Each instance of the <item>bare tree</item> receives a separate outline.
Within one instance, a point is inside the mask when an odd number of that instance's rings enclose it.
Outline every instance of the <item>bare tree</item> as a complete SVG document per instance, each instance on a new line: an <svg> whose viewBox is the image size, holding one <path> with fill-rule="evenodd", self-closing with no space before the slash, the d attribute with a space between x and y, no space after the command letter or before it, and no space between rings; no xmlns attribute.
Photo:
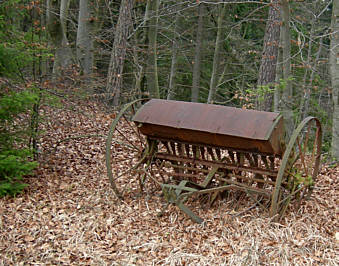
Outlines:
<svg viewBox="0 0 339 266"><path fill-rule="evenodd" d="M119 104L122 85L123 79L123 71L124 63L126 55L127 47L127 40L130 28L132 24L131 10L132 10L134 4L134 0L122 0L120 7L118 21L115 30L114 40L112 49L110 62L108 72L108 77L106 87L106 91L108 95L107 100L115 106Z"/></svg>
<svg viewBox="0 0 339 266"><path fill-rule="evenodd" d="M331 45L330 58L330 69L331 77L333 92L333 117L332 140L332 156L339 160L339 0L333 0L332 23L331 27L332 27Z"/></svg>
<svg viewBox="0 0 339 266"><path fill-rule="evenodd" d="M177 67L177 62L178 42L177 33L179 17L180 14L177 10L176 12L174 24L174 35L172 43L172 50L171 63L171 67L169 81L169 85L167 99L170 100L174 98L175 94L175 79Z"/></svg>
<svg viewBox="0 0 339 266"><path fill-rule="evenodd" d="M307 117L310 105L311 95L314 77L316 72L316 65L319 60L322 49L323 44L322 43L323 38L321 37L320 37L318 50L317 51L315 59L312 64L311 58L312 46L313 48L312 42L314 37L311 29L310 40L309 38L308 48L309 46L308 52L308 56L306 64L307 68L305 71L303 81L302 87L304 92L302 97L301 100L299 111L300 113L300 117L299 121L300 121ZM309 79L308 83L307 81L307 76Z"/></svg>
<svg viewBox="0 0 339 266"><path fill-rule="evenodd" d="M49 32L51 39L53 45L56 49L54 58L53 73L54 76L60 75L62 70L66 68L71 64L72 60L72 52L68 41L67 34L67 28L66 24L68 15L70 0L62 0L58 1L48 0L47 3L47 23Z"/></svg>
<svg viewBox="0 0 339 266"><path fill-rule="evenodd" d="M276 78L276 71L279 48L280 32L280 0L271 0L269 11L268 18L266 25L264 40L264 44L259 73L258 79L257 86L259 90L263 90L263 86L269 86L269 88L273 90L274 87L273 84ZM257 108L266 111L271 111L273 100L273 94L270 92L264 91L258 96L265 93L264 100L259 99Z"/></svg>
<svg viewBox="0 0 339 266"><path fill-rule="evenodd" d="M207 102L209 103L213 103L215 99L215 97L217 86L217 80L218 72L220 61L220 52L222 41L221 37L223 32L222 26L226 7L225 3L222 8L223 9L220 9L218 18L217 23L217 33L214 52L213 65L212 73L210 81L210 86L208 98Z"/></svg>
<svg viewBox="0 0 339 266"><path fill-rule="evenodd" d="M292 133L294 125L293 117L292 104L292 99L293 93L291 81L291 46L290 25L289 27L290 19L290 9L288 0L281 0L282 22L282 35L283 54L282 58L283 64L283 78L286 85L284 89L283 87L282 97L281 101L282 103L281 107L284 118L286 131L289 137Z"/></svg>
<svg viewBox="0 0 339 266"><path fill-rule="evenodd" d="M159 4L159 0L148 0L147 6L148 4L149 6L150 18L148 22L148 42L149 40L148 49L148 62L146 72L146 74L148 89L152 98L160 98L159 88L158 81L157 55L157 34L158 20Z"/></svg>
<svg viewBox="0 0 339 266"><path fill-rule="evenodd" d="M301 85L302 90L301 93L301 98L299 108L298 122L302 120L309 115L309 111L312 110L312 106L311 102L312 98L316 93L315 83L320 76L322 71L318 66L321 61L321 57L326 49L327 45L323 42L324 40L323 32L328 30L328 24L321 23L320 17L329 9L330 1L313 1L306 6L302 6L299 12L303 12L304 16L307 20L310 26L310 30L306 33L298 29L298 28L295 24L294 27L295 31L298 32L298 39L297 43L299 50L305 49L305 56L301 54L300 58L304 67L304 74Z"/></svg>
<svg viewBox="0 0 339 266"><path fill-rule="evenodd" d="M79 13L77 33L76 44L77 59L79 64L85 75L91 74L93 69L93 49L94 49L92 33L94 26L95 22L95 18L91 15L91 5L93 9L93 2L86 0L80 0L79 7Z"/></svg>
<svg viewBox="0 0 339 266"><path fill-rule="evenodd" d="M199 3L199 13L197 29L196 38L196 43L194 59L193 74L192 88L191 95L191 101L194 102L198 102L200 86L200 74L201 68L200 70L201 58L202 38L203 28L203 24L204 10L205 8L203 3Z"/></svg>

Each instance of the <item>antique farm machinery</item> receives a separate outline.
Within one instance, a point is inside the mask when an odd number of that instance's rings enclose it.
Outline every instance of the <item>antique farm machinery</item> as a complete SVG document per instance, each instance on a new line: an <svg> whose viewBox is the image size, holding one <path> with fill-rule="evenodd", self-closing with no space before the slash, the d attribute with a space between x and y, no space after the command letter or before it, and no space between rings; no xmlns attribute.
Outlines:
<svg viewBox="0 0 339 266"><path fill-rule="evenodd" d="M187 200L195 196L206 199L210 204L225 192L231 190L243 191L262 206L268 209L270 215L276 219L282 216L290 203L299 205L303 198L308 197L312 191L319 171L320 163L322 131L319 119L309 116L300 123L291 136L287 145L285 145L285 133L282 116L277 113L248 110L216 105L153 99L142 105L140 100L126 104L112 123L106 144L106 164L111 185L117 196L121 198L131 189L141 189L149 192L159 189L168 203L174 203L195 222L201 223L203 220L186 205Z"/></svg>

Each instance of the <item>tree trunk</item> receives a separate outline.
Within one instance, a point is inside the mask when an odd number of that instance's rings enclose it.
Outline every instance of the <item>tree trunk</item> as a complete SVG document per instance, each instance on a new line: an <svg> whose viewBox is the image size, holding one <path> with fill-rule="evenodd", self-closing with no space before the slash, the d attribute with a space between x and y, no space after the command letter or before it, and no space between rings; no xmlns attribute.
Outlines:
<svg viewBox="0 0 339 266"><path fill-rule="evenodd" d="M307 84L307 80L309 72L309 68L311 64L311 60L313 44L315 22L315 18L314 18L311 23L311 27L309 40L308 45L307 59L305 65L305 70L303 78L302 89L303 97L301 97L299 109L299 116L297 121L295 122L299 123L303 118L306 114L305 115L304 107L306 99L304 98L310 97L310 88L308 88Z"/></svg>
<svg viewBox="0 0 339 266"><path fill-rule="evenodd" d="M134 92L132 96L137 98L141 97L142 93L142 79L144 75L144 64L141 62L140 61L138 49L138 42L137 35L135 34L133 35L134 43L132 44L133 56L133 61L135 66L134 77ZM141 61L143 61L142 58Z"/></svg>
<svg viewBox="0 0 339 266"><path fill-rule="evenodd" d="M314 77L315 73L315 69L320 57L322 49L322 41L323 37L320 37L318 50L316 54L316 57L314 61L313 65L311 65L311 52L313 37L313 35L310 36L309 47L309 56L307 62L307 68L311 68L311 71L308 84L306 82L307 75L305 75L303 82L304 82L303 87L304 91L303 89L304 94L301 100L300 113L301 117L300 122L308 116L309 108L311 98L311 94L312 90ZM305 71L305 74L309 72Z"/></svg>
<svg viewBox="0 0 339 266"><path fill-rule="evenodd" d="M144 49L140 49L140 47L145 47L147 42L148 30L147 24L149 20L149 2L147 2L145 11L140 10L136 11L135 16L141 18L143 15L143 19L140 25L144 25L138 30L136 29L133 35L133 43L131 44L131 48L133 52L132 54L134 66L134 85L133 90L130 95L132 99L136 99L147 95L148 93L147 88L145 88L146 81L146 77L147 59L147 53L145 53Z"/></svg>
<svg viewBox="0 0 339 266"><path fill-rule="evenodd" d="M120 5L119 16L117 24L115 30L114 40L112 49L110 62L108 72L108 77L106 87L106 91L108 96L107 101L115 106L119 105L123 79L123 71L124 63L126 55L127 47L127 40L129 32L132 22L131 11L133 7L134 0L122 0Z"/></svg>
<svg viewBox="0 0 339 266"><path fill-rule="evenodd" d="M65 68L67 68L71 64L72 60L72 53L67 37L67 28L66 24L68 13L70 0L61 0L59 5L59 1L54 1L50 0L47 2L48 8L48 14L47 18L48 22L48 29L50 34L51 40L56 50L54 58L53 73L54 76L59 76Z"/></svg>
<svg viewBox="0 0 339 266"><path fill-rule="evenodd" d="M290 13L289 4L288 0L281 0L282 22L282 29L283 55L282 59L283 63L283 78L286 85L283 89L281 102L282 106L281 106L283 117L284 115L285 128L287 135L287 137L291 136L294 126L292 106L292 102L293 94L291 80L291 42L289 22L290 20Z"/></svg>
<svg viewBox="0 0 339 266"><path fill-rule="evenodd" d="M333 0L332 27L331 45L330 56L330 68L331 78L333 93L333 117L332 140L332 156L337 159L339 159L339 0Z"/></svg>
<svg viewBox="0 0 339 266"><path fill-rule="evenodd" d="M159 0L148 0L149 9L150 15L148 26L148 39L149 43L148 48L148 61L146 73L147 83L149 92L151 98L160 98L159 88L158 81L157 58L157 30L158 18L159 4Z"/></svg>
<svg viewBox="0 0 339 266"><path fill-rule="evenodd" d="M199 9L199 13L197 29L196 40L195 55L194 59L193 74L192 88L191 95L191 101L194 102L198 102L199 97L200 83L200 74L201 54L202 42L203 24L204 8L204 4L200 2Z"/></svg>
<svg viewBox="0 0 339 266"><path fill-rule="evenodd" d="M281 97L281 89L280 82L282 78L283 74L282 73L282 50L281 45L279 45L278 52L277 64L276 71L276 76L275 81L276 83L274 93L274 98L273 111L275 112L279 112L280 101ZM282 40L282 36L281 38L282 33L280 30L280 40Z"/></svg>
<svg viewBox="0 0 339 266"><path fill-rule="evenodd" d="M174 24L174 35L172 45L172 50L171 67L169 81L169 86L167 98L169 100L174 99L175 95L175 80L177 64L177 58L178 42L177 33L178 27L179 13L177 10L176 12Z"/></svg>
<svg viewBox="0 0 339 266"><path fill-rule="evenodd" d="M264 39L264 46L261 60L261 64L259 70L259 75L257 85L258 89L260 92L257 100L258 104L258 109L266 111L271 111L272 107L273 99L273 92L265 90L263 86L268 86L272 91L274 88L274 84L276 76L276 71L279 48L280 34L280 11L279 0L272 0L269 9L268 20L266 24L265 34Z"/></svg>
<svg viewBox="0 0 339 266"><path fill-rule="evenodd" d="M89 0L80 0L78 24L76 43L77 60L84 74L87 75L91 74L93 69L93 49L94 49L93 45L92 30L94 26L95 22L91 16L90 11Z"/></svg>
<svg viewBox="0 0 339 266"><path fill-rule="evenodd" d="M225 3L220 11L220 13L218 17L217 26L217 33L215 46L213 62L213 66L212 73L210 81L210 86L208 98L207 102L209 103L213 103L215 99L215 97L217 86L217 79L220 60L220 50L222 42L222 38L221 38L223 31L222 26L226 7Z"/></svg>

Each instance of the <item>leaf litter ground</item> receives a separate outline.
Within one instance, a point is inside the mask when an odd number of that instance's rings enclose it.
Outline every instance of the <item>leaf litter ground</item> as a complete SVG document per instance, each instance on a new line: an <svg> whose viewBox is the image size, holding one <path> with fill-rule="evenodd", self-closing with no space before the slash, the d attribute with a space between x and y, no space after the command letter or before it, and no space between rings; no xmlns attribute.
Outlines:
<svg viewBox="0 0 339 266"><path fill-rule="evenodd" d="M210 209L204 208L197 203L194 210L206 221L200 225L194 223L174 206L170 206L162 217L156 216L165 203L158 195L138 194L138 186L131 176L126 174L121 180L131 187L125 193L123 202L118 201L111 189L106 175L105 160L105 137L114 115L98 111L100 108L94 103L70 104L65 102L66 107L61 109L46 107L43 110L44 119L43 126L44 133L41 140L40 166L36 172L36 176L26 180L30 185L25 193L14 198L0 198L0 265L64 264L71 265L264 265L339 265L338 219L339 213L339 167L329 167L324 164L310 201L303 203L299 210L289 210L281 223L274 223L268 217L267 212L260 207L250 208L253 202L237 202L234 195L219 201Z"/></svg>

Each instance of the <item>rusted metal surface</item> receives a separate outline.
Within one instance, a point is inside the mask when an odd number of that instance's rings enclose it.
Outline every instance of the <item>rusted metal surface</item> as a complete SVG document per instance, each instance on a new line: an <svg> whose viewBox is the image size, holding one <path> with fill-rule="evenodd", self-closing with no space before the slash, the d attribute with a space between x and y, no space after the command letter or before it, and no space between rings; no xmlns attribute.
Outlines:
<svg viewBox="0 0 339 266"><path fill-rule="evenodd" d="M259 168L255 167L241 166L236 166L228 163L222 162L214 162L201 159L187 158L168 154L158 153L156 156L156 158L172 161L176 161L195 164L193 163L199 163L203 165L210 166L219 166L220 168L239 171L243 171L265 175L271 176L275 177L277 175L277 171L273 170L266 170Z"/></svg>
<svg viewBox="0 0 339 266"><path fill-rule="evenodd" d="M279 115L278 113L256 111L254 110L246 110L237 108L208 104L152 99L144 105L134 118L134 121L176 128L207 132L209 133L226 135L259 140L269 140L267 135L272 125Z"/></svg>
<svg viewBox="0 0 339 266"><path fill-rule="evenodd" d="M192 143L196 143L254 151L267 153L281 155L283 151L283 146L281 142L284 136L283 121L281 117L278 113L264 112L252 110L245 110L237 108L208 104L152 99L139 109L133 120L139 124L139 128L142 133L148 136L159 138L167 138Z"/></svg>

